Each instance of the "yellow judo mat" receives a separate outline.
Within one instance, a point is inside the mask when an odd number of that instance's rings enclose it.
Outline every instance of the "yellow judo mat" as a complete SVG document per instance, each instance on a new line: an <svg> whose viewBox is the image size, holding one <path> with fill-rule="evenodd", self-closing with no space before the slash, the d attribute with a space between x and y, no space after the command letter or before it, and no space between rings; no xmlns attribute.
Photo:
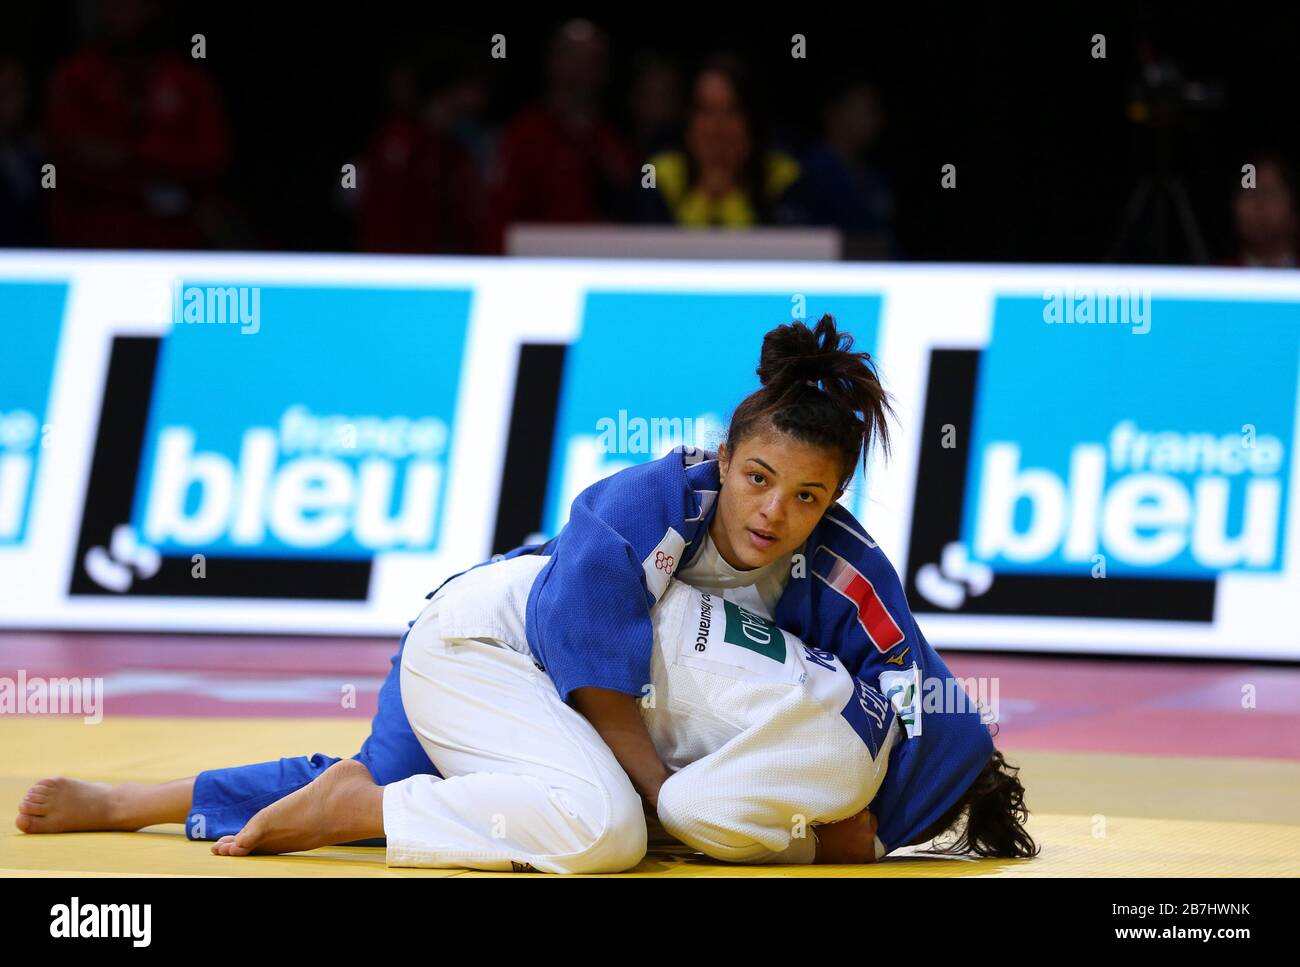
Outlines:
<svg viewBox="0 0 1300 967"><path fill-rule="evenodd" d="M1008 747L1008 760L1020 766L1032 815L1028 829L1044 850L1037 859L1012 861L919 855L917 849L865 866L740 866L717 864L680 846L653 847L638 868L621 876L1044 877L1115 876L1300 876L1300 763L1279 760L1145 757L1021 751ZM368 726L323 719L265 719L116 717L89 728L76 719L0 717L0 806L5 816L0 835L0 876L254 876L475 877L509 875L457 870L388 869L381 848L330 847L299 854L237 858L212 856L207 843L187 841L180 825L157 826L139 833L23 834L12 825L18 802L34 780L57 774L107 782L152 782L188 776L205 769L322 752L345 757L357 751Z"/></svg>

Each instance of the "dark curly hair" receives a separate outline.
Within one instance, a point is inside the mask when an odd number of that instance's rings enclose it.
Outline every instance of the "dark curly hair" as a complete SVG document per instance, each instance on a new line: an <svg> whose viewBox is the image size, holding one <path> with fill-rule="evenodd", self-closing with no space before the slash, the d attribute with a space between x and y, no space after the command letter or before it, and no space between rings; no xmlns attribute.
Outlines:
<svg viewBox="0 0 1300 967"><path fill-rule="evenodd" d="M929 852L948 854L971 853L984 857L1025 858L1038 855L1041 850L1024 827L1030 813L1024 803L1025 788L1018 777L1019 768L1008 764L1000 751L995 750L982 770L966 791L943 816L917 838L912 845L930 841L953 831L958 837L950 843L936 843Z"/></svg>

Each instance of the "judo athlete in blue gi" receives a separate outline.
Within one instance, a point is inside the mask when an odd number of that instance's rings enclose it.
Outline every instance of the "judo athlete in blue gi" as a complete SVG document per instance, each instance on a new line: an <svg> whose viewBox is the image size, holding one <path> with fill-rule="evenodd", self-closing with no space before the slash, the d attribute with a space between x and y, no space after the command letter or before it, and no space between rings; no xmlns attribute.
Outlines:
<svg viewBox="0 0 1300 967"><path fill-rule="evenodd" d="M1037 850L1024 828L1023 787L995 749L976 708L922 708L929 685L953 681L950 672L920 633L890 562L838 499L874 440L886 443L887 398L866 356L826 316L812 329L798 322L767 333L757 371L763 386L736 407L726 443L717 452L687 447L598 481L578 495L562 533L544 545L523 546L444 581L404 639L383 690L371 737L351 761L319 756L213 771L163 787L171 799L145 803L121 792L112 828L185 819L190 838L223 838L213 850L230 855L282 851L386 835L389 864L586 872L619 871L638 863L646 847L645 809L709 854L751 862L872 861L892 849L929 839L961 823L957 850L1002 856L1030 856ZM895 725L885 759L869 755L878 782L856 820L822 810L799 812L817 834L798 843L772 828L773 816L795 808L787 797L760 822L744 804L770 799L740 780L737 803L708 807L731 817L716 843L689 831L708 827L710 816L664 814L704 799L668 795L693 764L663 759L682 725L680 713L654 722L655 610L676 582L724 596L739 628L769 621L804 665L825 654L866 690L886 696ZM46 815L27 814L31 833L71 827L71 811L59 818L58 789L37 787ZM695 741L695 763L723 751Z"/></svg>

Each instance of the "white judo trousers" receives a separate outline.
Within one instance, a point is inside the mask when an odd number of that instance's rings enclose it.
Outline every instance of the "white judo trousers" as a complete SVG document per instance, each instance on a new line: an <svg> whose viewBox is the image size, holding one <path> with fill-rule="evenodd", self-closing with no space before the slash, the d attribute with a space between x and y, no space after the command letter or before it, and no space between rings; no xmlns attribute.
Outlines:
<svg viewBox="0 0 1300 967"><path fill-rule="evenodd" d="M553 683L529 655L522 621L527 593L545 558L527 555L469 571L448 584L429 602L408 635L401 668L402 699L413 730L444 778L416 776L385 786L383 804L389 866L584 873L620 872L638 864L646 852L647 831L642 801L613 754L587 719L562 701ZM667 833L714 858L745 863L812 862L815 844L810 826L850 817L867 806L879 786L898 727L872 699L862 707L889 726L866 740L840 712L859 690L840 662L715 594L673 580L653 612L655 644L642 714L657 750L672 774L660 790L658 814Z"/></svg>

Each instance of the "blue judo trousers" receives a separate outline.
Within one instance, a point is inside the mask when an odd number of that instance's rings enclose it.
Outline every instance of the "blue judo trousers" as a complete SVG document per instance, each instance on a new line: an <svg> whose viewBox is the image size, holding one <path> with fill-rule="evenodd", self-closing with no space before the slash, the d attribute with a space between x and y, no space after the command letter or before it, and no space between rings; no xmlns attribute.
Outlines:
<svg viewBox="0 0 1300 967"><path fill-rule="evenodd" d="M307 757L283 758L277 761L206 771L196 776L191 809L186 822L186 836L192 840L215 839L237 833L256 812L311 782L340 759L319 753ZM439 775L410 727L401 701L400 688L400 665L402 653L409 631L408 625L378 697L378 709L372 721L371 732L358 754L352 757L366 766L377 784L383 785L423 773Z"/></svg>
<svg viewBox="0 0 1300 967"><path fill-rule="evenodd" d="M186 837L195 840L214 840L237 833L258 811L308 784L341 759L316 752L310 757L283 758L277 761L200 772L196 778L186 825ZM410 726L401 700L400 683L401 657L414 620L409 622L379 693L377 710L371 724L371 731L360 752L352 758L366 766L375 782L381 786L420 774L440 776ZM510 558L528 553L547 553L553 542L520 546L501 557ZM464 570L446 579L443 584L460 575ZM479 567L493 562L494 558L474 566Z"/></svg>

